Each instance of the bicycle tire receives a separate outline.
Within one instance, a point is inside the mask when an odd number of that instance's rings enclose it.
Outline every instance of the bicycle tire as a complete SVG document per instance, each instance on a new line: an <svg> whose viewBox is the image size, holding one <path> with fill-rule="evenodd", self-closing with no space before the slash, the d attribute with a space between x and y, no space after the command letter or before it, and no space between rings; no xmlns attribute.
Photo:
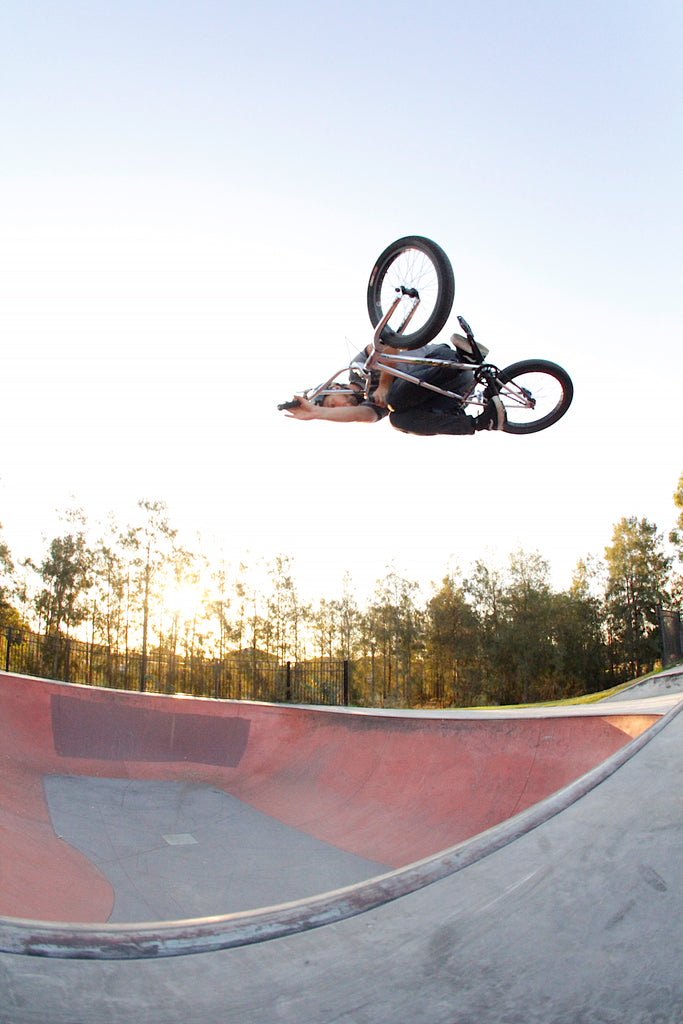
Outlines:
<svg viewBox="0 0 683 1024"><path fill-rule="evenodd" d="M436 243L422 236L406 236L395 241L384 250L376 261L370 276L367 292L367 307L372 326L376 327L384 317L395 298L399 288L417 289L420 297L420 305L405 331L401 329L407 310L412 304L408 298L400 304L387 326L392 330L391 344L396 348L410 350L421 347L435 338L445 325L452 309L455 289L453 270L448 256Z"/></svg>
<svg viewBox="0 0 683 1024"><path fill-rule="evenodd" d="M505 407L507 420L502 430L512 434L528 434L544 430L558 421L569 410L573 397L573 384L567 372L557 364L544 360L525 360L512 364L500 371L497 379L500 386L499 394Z"/></svg>

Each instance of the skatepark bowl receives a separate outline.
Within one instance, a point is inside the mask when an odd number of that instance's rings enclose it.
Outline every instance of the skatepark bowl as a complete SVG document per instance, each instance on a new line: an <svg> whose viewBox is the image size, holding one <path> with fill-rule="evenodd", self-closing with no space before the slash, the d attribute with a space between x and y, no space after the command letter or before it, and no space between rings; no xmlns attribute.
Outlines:
<svg viewBox="0 0 683 1024"><path fill-rule="evenodd" d="M0 673L0 1024L205 1024L387 1024L462 1024L466 1022L683 1024L683 888L681 877L683 786L683 670L679 667L592 705L475 711L389 711L291 706L159 696L91 688Z"/></svg>

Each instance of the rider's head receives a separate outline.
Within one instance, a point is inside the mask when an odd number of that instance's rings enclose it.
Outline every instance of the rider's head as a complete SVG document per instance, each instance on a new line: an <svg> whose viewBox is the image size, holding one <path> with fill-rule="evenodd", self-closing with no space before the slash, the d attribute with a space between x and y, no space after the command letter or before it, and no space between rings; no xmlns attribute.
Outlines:
<svg viewBox="0 0 683 1024"><path fill-rule="evenodd" d="M352 395L348 393L340 393L334 394L326 395L322 402L323 406L328 408L348 406L355 406L360 404L360 396Z"/></svg>
<svg viewBox="0 0 683 1024"><path fill-rule="evenodd" d="M362 401L363 395L360 391L356 394L350 392L348 388L341 385L333 386L333 391L325 395L322 401L322 405L328 408L359 405Z"/></svg>

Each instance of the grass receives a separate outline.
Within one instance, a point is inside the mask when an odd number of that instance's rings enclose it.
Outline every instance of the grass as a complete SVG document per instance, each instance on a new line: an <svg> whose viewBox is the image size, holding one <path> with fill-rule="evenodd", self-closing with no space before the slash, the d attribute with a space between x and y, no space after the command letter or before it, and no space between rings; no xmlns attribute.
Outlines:
<svg viewBox="0 0 683 1024"><path fill-rule="evenodd" d="M503 707L514 709L541 707L555 707L585 705L595 704L602 700L625 690L637 683L642 682L659 674L662 670L661 666L644 675L605 690L576 697L532 703L505 705ZM482 710L491 709L491 705L473 707L468 710Z"/></svg>

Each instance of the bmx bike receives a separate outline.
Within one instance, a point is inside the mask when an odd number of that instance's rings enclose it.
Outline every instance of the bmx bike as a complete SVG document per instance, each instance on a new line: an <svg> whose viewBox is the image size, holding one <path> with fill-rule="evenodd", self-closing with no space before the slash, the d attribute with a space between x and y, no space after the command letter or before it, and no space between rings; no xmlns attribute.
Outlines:
<svg viewBox="0 0 683 1024"><path fill-rule="evenodd" d="M462 332L451 335L446 358L422 351L443 329L450 315L454 299L454 276L449 258L439 245L423 236L407 236L392 243L379 256L370 275L367 291L367 308L374 331L373 341L361 358L343 367L320 385L300 392L305 399L322 404L326 395L344 392L358 400L359 393L369 400L381 372L453 400L454 407L471 414L479 412L495 394L505 406L506 418L503 431L513 434L528 434L547 429L565 415L573 399L573 384L567 372L557 364L543 359L524 359L501 369L486 359L489 350L476 342L471 327L461 315L457 317ZM281 409L295 408L299 403L296 398L277 407Z"/></svg>

